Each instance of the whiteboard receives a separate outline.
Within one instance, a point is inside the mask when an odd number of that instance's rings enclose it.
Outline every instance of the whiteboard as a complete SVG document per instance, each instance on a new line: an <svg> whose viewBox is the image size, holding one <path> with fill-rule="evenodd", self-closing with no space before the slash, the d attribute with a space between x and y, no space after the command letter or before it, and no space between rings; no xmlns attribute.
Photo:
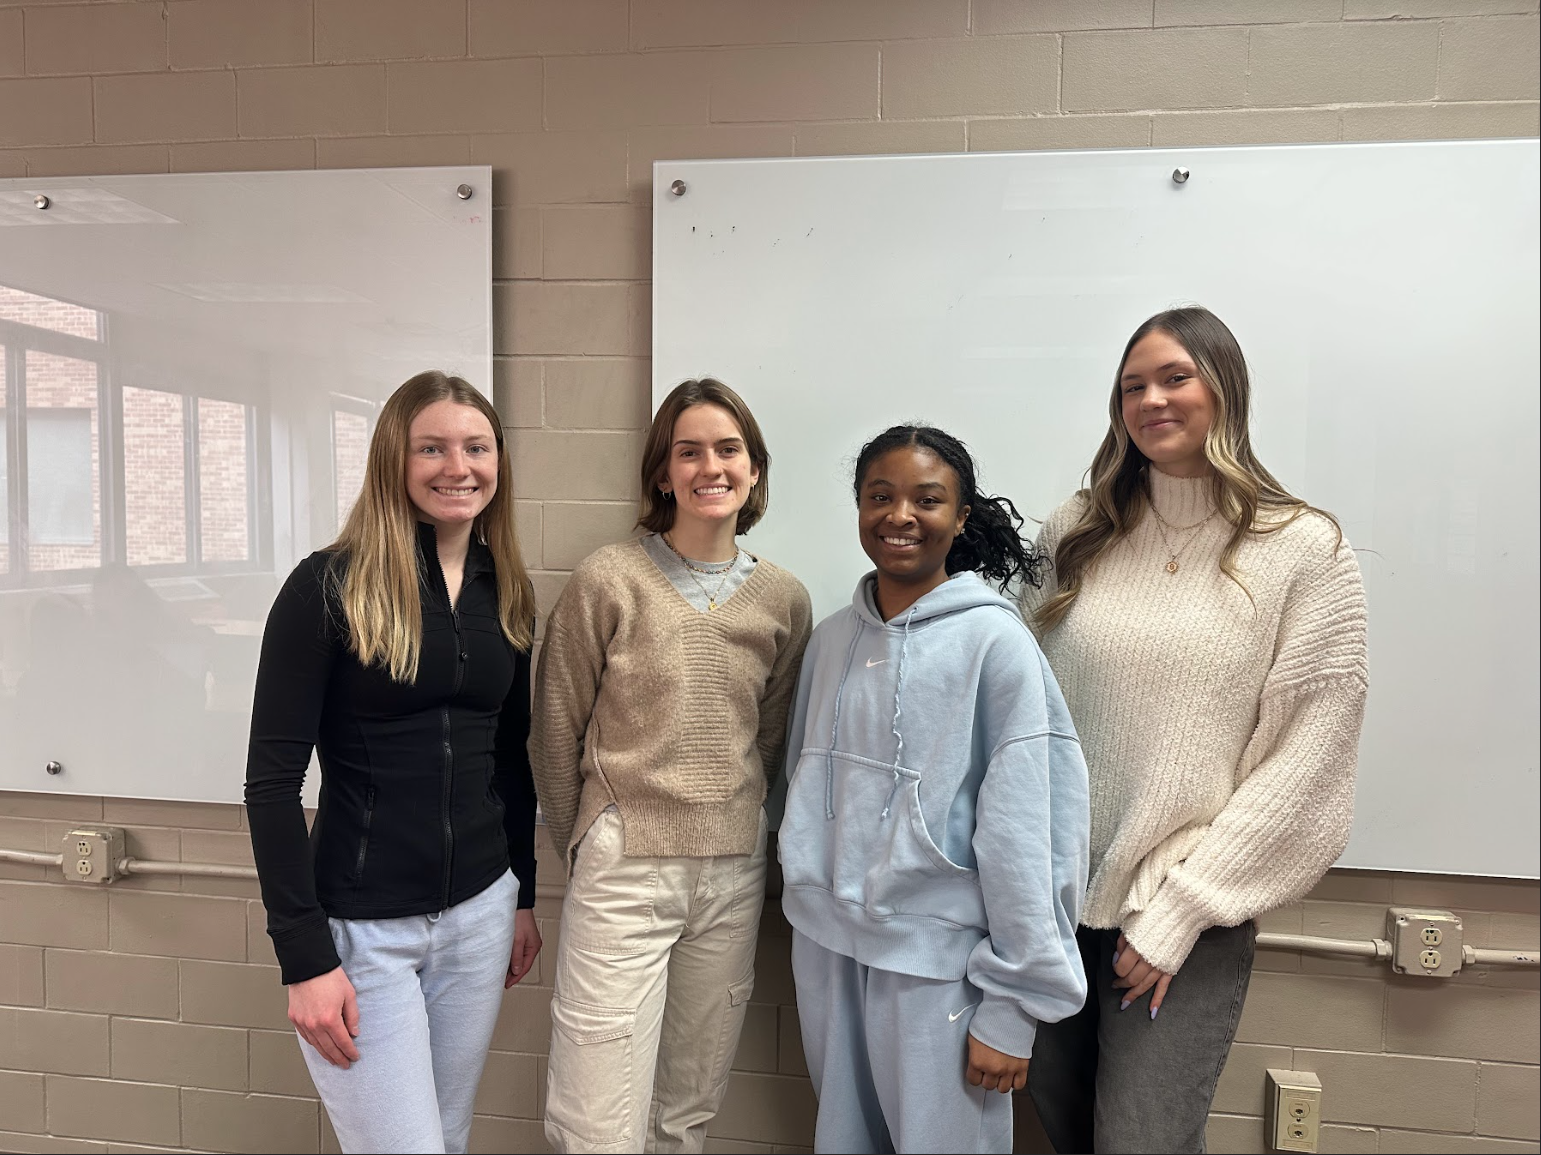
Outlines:
<svg viewBox="0 0 1541 1155"><path fill-rule="evenodd" d="M216 802L241 801L254 679L263 624L277 588L300 558L331 540L360 486L366 444L380 405L398 384L427 367L458 374L491 393L491 173L487 166L380 170L0 179L0 789Z"/></svg>
<svg viewBox="0 0 1541 1155"><path fill-rule="evenodd" d="M1144 317L1177 303L1204 303L1233 328L1255 372L1255 442L1261 458L1291 490L1338 515L1361 560L1370 610L1371 697L1362 741L1355 829L1340 866L1536 878L1538 867L1538 148L1536 140L656 163L654 173L654 403L684 377L715 374L740 391L761 421L773 456L770 514L748 541L806 581L820 617L845 604L868 562L858 547L849 471L862 441L893 422L927 420L965 439L983 466L983 484L1040 520L1078 487L1107 425L1107 401L1123 342Z"/></svg>

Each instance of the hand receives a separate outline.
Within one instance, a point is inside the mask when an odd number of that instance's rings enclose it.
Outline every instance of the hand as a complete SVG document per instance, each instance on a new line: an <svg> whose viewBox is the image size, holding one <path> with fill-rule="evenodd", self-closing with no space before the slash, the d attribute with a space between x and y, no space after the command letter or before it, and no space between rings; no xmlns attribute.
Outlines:
<svg viewBox="0 0 1541 1155"><path fill-rule="evenodd" d="M288 1017L302 1038L334 1066L346 1069L360 1057L352 1040L359 1035L359 1017L355 990L340 966L321 975L288 986Z"/></svg>
<svg viewBox="0 0 1541 1155"><path fill-rule="evenodd" d="M1120 932L1112 966L1116 976L1112 987L1128 989L1120 1004L1121 1011L1148 991L1153 991L1150 1003L1150 1017L1154 1021L1174 975L1160 970L1144 959Z"/></svg>
<svg viewBox="0 0 1541 1155"><path fill-rule="evenodd" d="M1030 1058L1012 1056L984 1044L970 1034L968 1038L968 1057L966 1075L968 1082L972 1085L1005 1093L1021 1089L1026 1085Z"/></svg>
<svg viewBox="0 0 1541 1155"><path fill-rule="evenodd" d="M528 974L543 943L532 909L523 908L516 910L514 939L504 989L512 987Z"/></svg>

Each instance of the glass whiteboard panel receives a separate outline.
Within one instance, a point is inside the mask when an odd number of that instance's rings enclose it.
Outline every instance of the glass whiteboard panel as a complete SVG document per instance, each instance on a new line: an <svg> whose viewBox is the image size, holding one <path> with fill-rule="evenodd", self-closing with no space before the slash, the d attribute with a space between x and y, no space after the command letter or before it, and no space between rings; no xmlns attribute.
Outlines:
<svg viewBox="0 0 1541 1155"><path fill-rule="evenodd" d="M1157 310L1189 301L1208 305L1235 330L1255 372L1255 442L1262 460L1293 491L1338 515L1359 556L1369 598L1371 681L1354 830L1343 866L1535 877L1538 870L1538 543L1538 315L1538 144L1533 140L656 163L654 174L654 400L687 376L718 375L753 406L773 454L770 514L747 542L806 581L820 617L847 603L857 577L871 567L857 544L849 471L862 441L893 422L926 419L967 440L983 465L983 484L1040 520L1077 488L1107 427L1107 405L1118 356L1135 325Z"/></svg>
<svg viewBox="0 0 1541 1155"><path fill-rule="evenodd" d="M252 688L265 615L278 586L301 557L332 540L362 481L364 454L379 405L400 382L428 367L461 375L487 393L491 387L491 173L485 166L447 168L0 180L0 789L229 802L241 800Z"/></svg>

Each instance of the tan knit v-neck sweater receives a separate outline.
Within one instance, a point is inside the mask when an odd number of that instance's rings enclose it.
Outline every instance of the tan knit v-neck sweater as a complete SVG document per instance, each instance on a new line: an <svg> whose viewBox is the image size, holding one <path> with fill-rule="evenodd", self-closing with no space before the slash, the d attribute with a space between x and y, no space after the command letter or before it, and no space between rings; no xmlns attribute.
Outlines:
<svg viewBox="0 0 1541 1155"><path fill-rule="evenodd" d="M1181 549L1177 573L1166 572L1169 555L1155 518L1148 515L1093 566L1067 616L1039 639L1066 698L1088 762L1091 790L1092 874L1081 920L1088 927L1121 928L1140 953L1161 970L1176 971L1204 928L1233 925L1299 898L1323 875L1345 846L1353 817L1354 777L1367 682L1365 602L1356 557L1327 519L1308 513L1277 532L1245 539L1235 560L1253 599L1219 570L1218 559L1231 527L1218 517L1189 533L1212 509L1208 479L1177 479L1152 470L1152 493L1173 548ZM1077 496L1054 513L1042 528L1038 545L1050 555L1081 514L1084 499ZM1028 592L1022 606L1026 618L1055 590L1052 574L1042 590Z"/></svg>
<svg viewBox="0 0 1541 1155"><path fill-rule="evenodd" d="M681 596L636 540L602 547L577 566L547 623L536 678L529 752L542 813L554 844L570 868L573 847L604 808L614 803L625 827L624 853L631 856L709 856L753 853L758 835L759 811L781 759L787 715L812 622L810 597L795 576L763 559L727 601L711 612L700 613Z"/></svg>

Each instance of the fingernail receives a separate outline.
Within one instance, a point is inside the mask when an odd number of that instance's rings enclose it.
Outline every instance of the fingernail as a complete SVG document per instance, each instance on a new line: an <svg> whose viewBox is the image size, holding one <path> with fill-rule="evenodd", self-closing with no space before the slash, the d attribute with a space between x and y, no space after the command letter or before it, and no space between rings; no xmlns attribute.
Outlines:
<svg viewBox="0 0 1541 1155"><path fill-rule="evenodd" d="M1120 958L1121 952L1115 952L1112 956L1111 962L1115 966Z"/></svg>
<svg viewBox="0 0 1541 1155"><path fill-rule="evenodd" d="M1153 1022L1156 1018L1160 1007L1152 1007L1150 1011L1150 1018Z"/></svg>
<svg viewBox="0 0 1541 1155"><path fill-rule="evenodd" d="M1119 1007L1120 1011L1121 1011L1127 1008L1130 1004L1130 1000L1122 1000Z"/></svg>

